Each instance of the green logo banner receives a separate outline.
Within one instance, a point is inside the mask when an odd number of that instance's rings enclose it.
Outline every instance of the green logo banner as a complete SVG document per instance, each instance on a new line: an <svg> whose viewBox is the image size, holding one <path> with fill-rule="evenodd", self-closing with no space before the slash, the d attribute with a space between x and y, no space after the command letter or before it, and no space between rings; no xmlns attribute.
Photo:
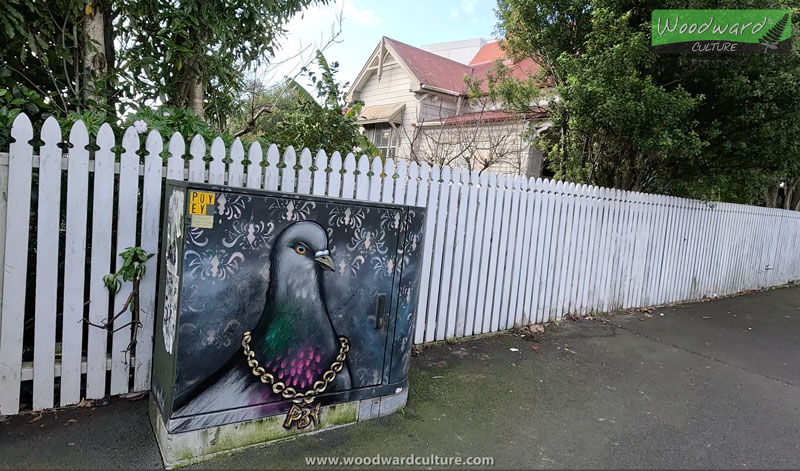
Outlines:
<svg viewBox="0 0 800 471"><path fill-rule="evenodd" d="M791 49L791 10L653 10L652 15L652 47L657 53L788 53Z"/></svg>

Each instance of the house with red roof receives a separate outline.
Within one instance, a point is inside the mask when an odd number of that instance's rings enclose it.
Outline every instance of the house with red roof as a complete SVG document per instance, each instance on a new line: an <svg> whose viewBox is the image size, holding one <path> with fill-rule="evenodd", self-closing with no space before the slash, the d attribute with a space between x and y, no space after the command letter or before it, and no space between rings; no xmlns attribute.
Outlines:
<svg viewBox="0 0 800 471"><path fill-rule="evenodd" d="M523 80L540 75L540 66L529 57L515 62L508 59L499 42L479 39L433 44L417 48L387 37L383 37L348 90L348 100L364 102L359 121L367 137L381 152L384 157L498 172L537 176L541 175L542 153L533 143L536 137L547 131L550 125L544 98L538 103L532 103L530 112L522 113L507 110L487 97L487 77L498 61L502 61L512 76ZM469 90L470 82L483 92L477 95ZM542 89L548 87L545 80Z"/></svg>

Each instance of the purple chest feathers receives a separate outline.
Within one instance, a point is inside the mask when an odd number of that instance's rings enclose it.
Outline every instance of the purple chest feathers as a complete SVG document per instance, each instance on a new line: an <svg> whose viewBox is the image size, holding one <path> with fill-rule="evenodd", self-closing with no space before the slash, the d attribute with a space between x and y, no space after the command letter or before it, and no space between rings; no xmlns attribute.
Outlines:
<svg viewBox="0 0 800 471"><path fill-rule="evenodd" d="M333 358L321 350L311 345L303 345L298 347L294 347L272 359L266 359L265 369L274 375L276 382L283 382L288 387L292 387L299 392L313 387L314 382L321 380L324 372L328 369Z"/></svg>

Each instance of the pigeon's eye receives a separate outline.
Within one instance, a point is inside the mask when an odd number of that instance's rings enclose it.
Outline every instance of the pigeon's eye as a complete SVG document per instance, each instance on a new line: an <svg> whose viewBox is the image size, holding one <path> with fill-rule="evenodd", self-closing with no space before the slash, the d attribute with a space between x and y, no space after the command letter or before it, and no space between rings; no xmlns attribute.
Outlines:
<svg viewBox="0 0 800 471"><path fill-rule="evenodd" d="M295 251L299 254L303 255L304 254L307 252L307 248L304 244L300 243L297 243L295 247Z"/></svg>

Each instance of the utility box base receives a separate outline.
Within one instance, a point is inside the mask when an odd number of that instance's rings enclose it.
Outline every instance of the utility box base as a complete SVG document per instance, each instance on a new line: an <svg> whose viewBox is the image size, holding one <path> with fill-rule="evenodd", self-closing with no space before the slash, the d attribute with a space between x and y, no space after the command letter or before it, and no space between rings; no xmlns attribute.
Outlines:
<svg viewBox="0 0 800 471"><path fill-rule="evenodd" d="M288 430L284 428L284 416L280 415L242 422L179 433L168 433L157 405L151 397L150 402L150 419L158 444L164 464L167 469L179 468L247 449L265 445L292 438L299 435L315 433L394 413L406 405L408 389L396 394L320 407L319 423L302 429L292 428Z"/></svg>

